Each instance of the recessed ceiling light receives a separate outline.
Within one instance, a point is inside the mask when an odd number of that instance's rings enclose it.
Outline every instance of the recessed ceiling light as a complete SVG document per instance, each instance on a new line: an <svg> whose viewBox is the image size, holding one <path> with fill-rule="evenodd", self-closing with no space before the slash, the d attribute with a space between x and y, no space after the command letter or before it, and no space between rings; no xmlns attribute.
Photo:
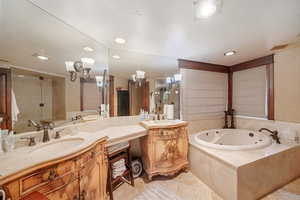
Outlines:
<svg viewBox="0 0 300 200"><path fill-rule="evenodd" d="M92 48L87 46L83 48L85 50L83 51L92 52L95 50Z"/></svg>
<svg viewBox="0 0 300 200"><path fill-rule="evenodd" d="M115 38L115 42L119 44L123 44L126 43L126 40L122 38Z"/></svg>
<svg viewBox="0 0 300 200"><path fill-rule="evenodd" d="M84 63L90 64L94 64L95 62L95 60L91 58L81 58L81 61Z"/></svg>
<svg viewBox="0 0 300 200"><path fill-rule="evenodd" d="M25 76L20 74L21 75L17 75L17 77L22 78L26 77Z"/></svg>
<svg viewBox="0 0 300 200"><path fill-rule="evenodd" d="M122 58L118 55L113 55L112 57L115 59L119 59Z"/></svg>
<svg viewBox="0 0 300 200"><path fill-rule="evenodd" d="M224 56L231 56L237 53L235 52L237 51L230 51L225 53L224 52Z"/></svg>
<svg viewBox="0 0 300 200"><path fill-rule="evenodd" d="M33 54L34 57L36 57L41 60L48 60L49 58L45 56L37 54L38 53Z"/></svg>
<svg viewBox="0 0 300 200"><path fill-rule="evenodd" d="M197 18L206 18L210 17L215 14L220 7L221 3L221 0L197 0L194 2L195 8L195 14Z"/></svg>

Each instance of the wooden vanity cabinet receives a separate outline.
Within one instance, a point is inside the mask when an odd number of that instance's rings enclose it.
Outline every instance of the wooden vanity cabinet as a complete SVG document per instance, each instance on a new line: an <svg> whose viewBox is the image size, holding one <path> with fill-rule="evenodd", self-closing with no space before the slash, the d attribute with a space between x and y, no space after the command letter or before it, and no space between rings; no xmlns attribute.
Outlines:
<svg viewBox="0 0 300 200"><path fill-rule="evenodd" d="M141 139L143 165L150 181L154 175L162 175L166 176L173 175L182 170L188 170L189 166L187 155L188 153L188 143L187 122L182 122L175 125L166 126L162 127L152 127L144 126L148 131L148 135Z"/></svg>
<svg viewBox="0 0 300 200"><path fill-rule="evenodd" d="M106 196L107 166L107 160L105 150L106 139L102 140L81 152L79 152L74 155L65 157L65 158L40 165L27 170L14 175L12 177L8 177L9 180L2 180L0 183L6 192L9 200L19 200L27 197L34 192L38 192L46 197L50 200L104 200Z"/></svg>

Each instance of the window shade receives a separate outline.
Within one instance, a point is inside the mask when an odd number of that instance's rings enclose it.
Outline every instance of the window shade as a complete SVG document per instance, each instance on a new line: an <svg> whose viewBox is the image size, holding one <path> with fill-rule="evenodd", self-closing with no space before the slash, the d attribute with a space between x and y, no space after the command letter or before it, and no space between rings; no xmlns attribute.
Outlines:
<svg viewBox="0 0 300 200"><path fill-rule="evenodd" d="M192 120L209 119L219 117L223 117L227 101L227 74L223 73L214 72L197 70L187 69L179 69L182 75L181 90L181 101L182 115L184 120Z"/></svg>
<svg viewBox="0 0 300 200"><path fill-rule="evenodd" d="M233 73L233 108L236 112L237 115L241 115L253 117L267 117L266 106L267 87L266 72L266 66L257 67L245 70L239 71Z"/></svg>

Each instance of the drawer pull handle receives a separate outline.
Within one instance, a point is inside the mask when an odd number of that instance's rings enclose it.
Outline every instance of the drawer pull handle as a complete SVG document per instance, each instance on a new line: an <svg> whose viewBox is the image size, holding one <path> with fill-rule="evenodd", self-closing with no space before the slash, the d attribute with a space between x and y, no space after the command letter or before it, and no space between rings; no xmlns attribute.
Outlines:
<svg viewBox="0 0 300 200"><path fill-rule="evenodd" d="M53 181L57 176L57 175L54 169L51 169L50 172L48 179L49 181Z"/></svg>
<svg viewBox="0 0 300 200"><path fill-rule="evenodd" d="M79 196L75 195L77 196L74 196L73 200L80 200Z"/></svg>

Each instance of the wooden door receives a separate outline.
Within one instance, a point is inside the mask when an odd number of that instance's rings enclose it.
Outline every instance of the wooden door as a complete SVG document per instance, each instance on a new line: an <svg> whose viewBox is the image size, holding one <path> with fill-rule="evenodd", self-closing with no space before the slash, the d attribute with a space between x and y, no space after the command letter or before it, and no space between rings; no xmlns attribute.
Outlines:
<svg viewBox="0 0 300 200"><path fill-rule="evenodd" d="M0 117L3 118L3 121L0 125L1 129L12 129L11 109L11 71L10 69L6 69L0 68Z"/></svg>
<svg viewBox="0 0 300 200"><path fill-rule="evenodd" d="M57 190L48 194L47 197L50 200L80 200L79 191L79 182L77 178L76 180Z"/></svg>
<svg viewBox="0 0 300 200"><path fill-rule="evenodd" d="M149 82L145 82L142 87L142 107L145 111L149 112L150 111L149 107L149 103L150 99L149 101L150 96L149 89Z"/></svg>
<svg viewBox="0 0 300 200"><path fill-rule="evenodd" d="M121 91L117 91L117 99L118 105L117 103L118 107L118 111L117 109L118 116L129 116L129 94L128 90L119 90Z"/></svg>

